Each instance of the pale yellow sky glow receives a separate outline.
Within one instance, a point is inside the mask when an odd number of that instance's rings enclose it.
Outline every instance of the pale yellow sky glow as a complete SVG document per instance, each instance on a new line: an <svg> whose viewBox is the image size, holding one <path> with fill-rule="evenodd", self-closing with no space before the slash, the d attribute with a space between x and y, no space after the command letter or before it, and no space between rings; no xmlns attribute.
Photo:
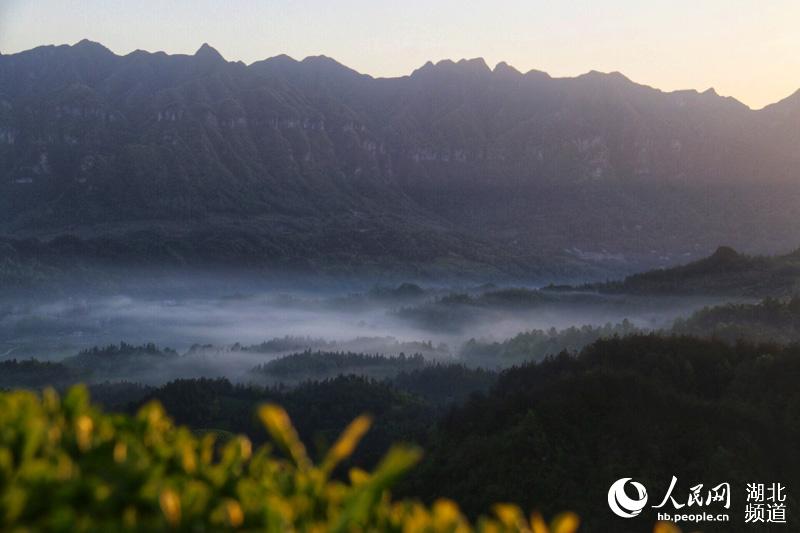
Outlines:
<svg viewBox="0 0 800 533"><path fill-rule="evenodd" d="M412 0L387 2L359 0L235 0L221 1L199 0L142 1L98 0L0 0L0 52L13 53L43 44L73 43L85 38L97 40L121 55L137 49L189 54L207 41L230 60L254 61L283 53L299 58L324 53L357 70L375 76L406 75L429 60L484 57L491 66L503 60L523 71L538 69L556 76L574 76L590 70L620 71L633 80L665 90L715 88L719 94L733 96L755 109L789 96L800 87L800 0L753 1L749 0L556 1Z"/></svg>

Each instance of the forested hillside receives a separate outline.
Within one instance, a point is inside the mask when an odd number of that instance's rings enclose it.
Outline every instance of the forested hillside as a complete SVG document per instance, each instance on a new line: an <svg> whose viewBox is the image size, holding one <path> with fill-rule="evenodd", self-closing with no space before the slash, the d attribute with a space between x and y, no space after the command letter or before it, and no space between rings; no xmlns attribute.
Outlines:
<svg viewBox="0 0 800 533"><path fill-rule="evenodd" d="M790 297L800 293L800 249L784 255L768 256L755 256L740 253L730 247L724 246L719 248L711 255L702 259L675 267L653 270L632 275L620 281L595 284L588 286L603 292L648 295L723 295L729 297Z"/></svg>
<svg viewBox="0 0 800 533"><path fill-rule="evenodd" d="M503 372L489 394L472 399L443 418L427 450L426 457L405 488L408 494L424 495L429 499L442 496L458 498L468 513L477 514L492 500L512 501L548 511L568 503L586 518L582 532L643 532L643 524L614 518L605 504L608 487L621 476L634 476L649 487L666 486L675 474L684 493L691 484L729 482L733 488L731 509L744 509L744 485L752 479L800 480L800 462L795 451L800 445L800 396L796 385L800 377L800 348L768 344L729 344L686 337L667 338L650 335L597 341L575 357L564 354ZM705 523L703 531L742 531L738 525ZM798 506L796 494L787 508Z"/></svg>

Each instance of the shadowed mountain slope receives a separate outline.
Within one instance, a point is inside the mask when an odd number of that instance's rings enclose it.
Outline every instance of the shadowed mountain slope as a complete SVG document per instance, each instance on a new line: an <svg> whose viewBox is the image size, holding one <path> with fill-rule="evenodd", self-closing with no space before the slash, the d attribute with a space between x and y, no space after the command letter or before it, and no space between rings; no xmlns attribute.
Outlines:
<svg viewBox="0 0 800 533"><path fill-rule="evenodd" d="M618 272L700 256L725 241L750 252L787 250L800 242L800 185L796 178L799 107L797 94L758 112L710 90L667 93L634 83L618 73L591 73L562 80L537 71L522 73L503 63L491 70L482 59L429 63L405 77L374 80L321 55L298 61L283 55L249 65L228 61L206 44L192 56L138 51L119 57L98 43L83 41L73 46L46 46L0 58L0 235L45 238L69 233L85 241L108 239L125 251L144 234L154 256L190 261L255 262L301 265L310 269L371 265L412 270L470 271L517 276L558 276L590 271L590 264Z"/></svg>

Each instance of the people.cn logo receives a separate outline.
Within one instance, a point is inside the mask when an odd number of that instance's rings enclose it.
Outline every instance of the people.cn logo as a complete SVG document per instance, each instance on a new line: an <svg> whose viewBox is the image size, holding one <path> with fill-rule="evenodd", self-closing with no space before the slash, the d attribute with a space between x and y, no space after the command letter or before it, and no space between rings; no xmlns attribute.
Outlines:
<svg viewBox="0 0 800 533"><path fill-rule="evenodd" d="M642 510L645 506L648 498L646 489L642 484L630 480L633 478L622 478L613 483L608 492L608 503L610 508L617 516L625 518L632 518L640 514ZM637 493L637 498L630 498L625 491L625 486L629 481Z"/></svg>

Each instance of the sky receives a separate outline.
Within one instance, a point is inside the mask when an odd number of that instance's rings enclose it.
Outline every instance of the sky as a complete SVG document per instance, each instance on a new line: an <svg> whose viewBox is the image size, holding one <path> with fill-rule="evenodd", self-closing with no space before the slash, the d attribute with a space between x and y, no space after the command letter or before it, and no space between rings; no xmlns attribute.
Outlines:
<svg viewBox="0 0 800 533"><path fill-rule="evenodd" d="M591 70L618 71L637 82L665 90L714 88L721 95L732 96L755 109L787 97L800 87L800 0L468 0L217 0L0 0L0 53L9 54L45 44L72 44L84 38L99 42L121 55L137 49L191 54L206 41L228 59L251 62L284 53L299 59L311 55L325 54L358 71L375 76L405 76L429 60L483 57L490 66L504 60L521 71L542 70L554 76L575 76Z"/></svg>

